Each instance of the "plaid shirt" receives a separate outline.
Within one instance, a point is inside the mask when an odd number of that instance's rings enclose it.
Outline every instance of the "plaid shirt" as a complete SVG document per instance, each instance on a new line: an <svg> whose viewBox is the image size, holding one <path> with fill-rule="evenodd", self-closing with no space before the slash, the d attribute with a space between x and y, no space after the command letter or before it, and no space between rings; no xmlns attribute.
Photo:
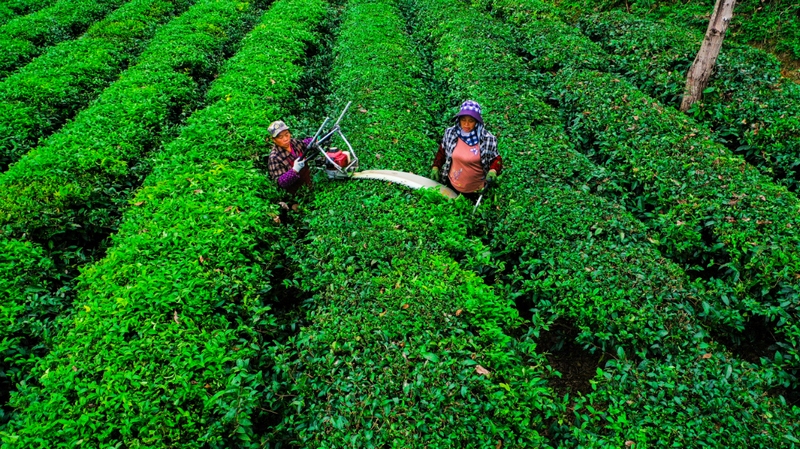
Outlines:
<svg viewBox="0 0 800 449"><path fill-rule="evenodd" d="M497 150L497 141L496 137L485 129L486 128L481 125L479 130L480 152L480 158L482 167L485 173L493 168L499 174L502 169L502 160ZM437 154L434 161L433 166L441 167L441 176L445 179L447 179L452 162L452 155L458 142L459 134L459 124L446 129Z"/></svg>
<svg viewBox="0 0 800 449"><path fill-rule="evenodd" d="M307 166L302 169L298 175L290 176L294 181L293 183L290 179L289 185L282 185L279 179L291 171L295 160L303 157L307 148L305 144L299 139L291 138L290 145L292 152L288 152L274 144L268 158L268 172L271 179L277 182L292 193L296 192L302 183L311 186L309 169ZM299 179L304 182L298 184Z"/></svg>

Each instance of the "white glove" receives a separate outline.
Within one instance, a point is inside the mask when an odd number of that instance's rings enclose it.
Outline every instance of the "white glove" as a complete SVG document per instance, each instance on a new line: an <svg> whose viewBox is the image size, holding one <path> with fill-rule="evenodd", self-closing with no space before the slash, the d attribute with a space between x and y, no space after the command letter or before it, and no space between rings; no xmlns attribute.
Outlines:
<svg viewBox="0 0 800 449"><path fill-rule="evenodd" d="M298 159L294 161L292 169L296 172L298 173L302 170L305 165L305 161L301 159Z"/></svg>

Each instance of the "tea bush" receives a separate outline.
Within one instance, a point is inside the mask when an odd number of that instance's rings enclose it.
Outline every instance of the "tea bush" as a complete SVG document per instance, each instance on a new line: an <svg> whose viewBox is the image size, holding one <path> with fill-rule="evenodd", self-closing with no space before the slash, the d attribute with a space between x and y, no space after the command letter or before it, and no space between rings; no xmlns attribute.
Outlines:
<svg viewBox="0 0 800 449"><path fill-rule="evenodd" d="M26 234L32 240L46 242L72 230L79 235L73 239L84 243L114 230L117 225L120 205L127 201L131 190L140 184L148 169L142 159L174 136L174 130L201 102L200 97L246 29L255 19L253 5L230 0L199 2L181 16L160 30L140 58L138 64L124 72L120 80L112 84L90 108L84 110L60 132L52 136L42 145L29 153L0 178L0 222L14 235Z"/></svg>
<svg viewBox="0 0 800 449"><path fill-rule="evenodd" d="M326 12L324 3L311 0L279 0L273 5L226 66L212 88L216 102L193 116L175 140L155 159L153 172L132 200L106 258L82 272L75 315L70 326L37 369L37 383L22 385L12 404L21 410L3 439L7 447L48 447L79 443L97 446L263 447L258 434L273 400L265 392L263 371L269 362L261 352L276 324L268 303L274 283L272 272L281 267L280 253L290 237L271 219L277 216L276 188L252 167L246 148L264 145L269 117L279 115L282 103L292 96L306 48L319 37L312 31Z"/></svg>
<svg viewBox="0 0 800 449"><path fill-rule="evenodd" d="M464 217L470 208L463 200L453 204L436 193L410 194L391 184L352 180L343 185L320 185L305 221L310 233L291 252L297 271L292 283L314 297L307 316L310 325L275 350L276 366L284 385L276 394L292 398L279 428L290 445L324 447L447 447L511 445L548 445L543 437L550 423L563 413L563 406L544 385L544 359L535 353L530 334L516 340L503 330L516 328L520 321L511 303L497 295L467 267L489 262L481 242L467 238ZM428 108L438 100L423 95L420 63L414 53L396 7L389 1L351 0L344 13L336 44L331 80L331 99L352 99L356 108L346 121L346 133L370 168L394 168L419 172L428 168L437 141L429 138Z"/></svg>
<svg viewBox="0 0 800 449"><path fill-rule="evenodd" d="M576 401L573 433L577 446L583 448L632 447L743 447L754 448L797 447L799 437L795 423L800 416L800 408L788 406L784 398L764 390L764 386L777 383L773 370L754 370L752 364L733 358L717 345L708 345L693 351L668 355L661 361L610 360L597 380L593 382L593 391Z"/></svg>
<svg viewBox="0 0 800 449"><path fill-rule="evenodd" d="M705 314L729 313L730 308L746 315L755 314L765 316L784 327L781 331L787 333L783 350L796 353L794 314L791 298L796 297L793 263L797 237L789 213L797 199L784 188L777 186L742 159L732 156L726 148L713 142L711 132L676 110L664 106L640 92L623 79L609 74L582 70L578 67L566 67L552 78L553 82L544 77L539 85L551 91L565 113L565 119L578 148L611 171L615 185L623 187L623 192L608 189L605 194L619 202L657 234L652 237L665 256L681 264L693 276L716 288L724 281L734 294L720 294L719 300L702 304ZM531 0L507 1L498 10L505 14L540 8L542 3ZM534 19L529 23L519 20L521 46L526 47L526 28L538 29ZM533 63L536 70L548 70ZM741 329L743 323L731 324ZM557 43L554 48L566 48Z"/></svg>
<svg viewBox="0 0 800 449"><path fill-rule="evenodd" d="M31 14L15 18L0 27L0 45L4 50L0 55L0 78L5 77L43 52L46 48L61 42L74 39L84 32L95 22L126 2L126 0L58 0L48 7L39 10Z"/></svg>
<svg viewBox="0 0 800 449"><path fill-rule="evenodd" d="M23 16L49 6L55 2L55 0L11 0L0 3L0 25L3 25L9 21L19 16Z"/></svg>
<svg viewBox="0 0 800 449"><path fill-rule="evenodd" d="M162 24L189 7L194 1L133 0L112 13L104 20L93 25L82 38L57 45L0 84L0 142L0 167L5 168L37 144L40 138L49 135L97 96L107 85L118 78L119 73L141 52L148 41Z"/></svg>
<svg viewBox="0 0 800 449"><path fill-rule="evenodd" d="M800 107L800 86L788 79L782 78L779 63L775 58L764 51L726 41L715 66L715 73L701 100L689 113L696 120L707 123L730 149L741 154L765 173L795 190L799 172L797 154L800 149L800 121L796 112ZM609 53L612 64L611 69L623 75L639 88L667 105L679 106L682 97L686 75L699 47L696 35L683 29L638 18L620 11L583 17L580 22L581 30Z"/></svg>
<svg viewBox="0 0 800 449"><path fill-rule="evenodd" d="M557 88L574 137L582 143L585 151L616 172L617 182L629 191L619 199L631 210L644 219L647 225L658 233L657 239L666 256L683 264L702 278L711 280L722 279L734 287L735 297L725 297L718 307L737 308L768 317L778 323L779 332L786 334L786 351L796 356L798 335L796 302L798 287L794 274L799 270L797 221L792 212L800 206L795 195L774 184L754 168L711 139L710 133L676 110L664 107L626 82L611 75L594 72L562 73Z"/></svg>
<svg viewBox="0 0 800 449"><path fill-rule="evenodd" d="M695 328L694 308L714 294L689 280L679 267L666 261L649 241L648 229L619 207L591 193L591 187L601 192L615 187L607 182L609 175L571 147L556 110L542 102L534 88L535 78L525 77L525 62L503 51L514 46L510 29L474 12L463 12L434 0L417 0L418 34L433 37L435 72L451 91L450 96L457 105L458 98L474 98L484 106L486 123L501 136L508 168L495 192L497 210L490 214L487 232L492 247L507 260L505 279L514 288L511 293L520 304L567 317L583 330L582 343L616 355L618 345L629 354L659 353L676 345L692 345L687 327ZM478 24L484 33L478 36L463 31L467 23ZM470 48L481 48L484 52L465 51ZM715 316L716 321L732 318Z"/></svg>
<svg viewBox="0 0 800 449"><path fill-rule="evenodd" d="M61 308L61 298L54 294L55 265L43 249L28 243L11 240L0 239L0 272L4 274L0 281L0 293L3 299L0 311L0 392L0 424L5 423L9 418L7 406L8 396L14 385L25 380L33 364L43 355L45 348L41 341L47 340L54 328L54 320Z"/></svg>

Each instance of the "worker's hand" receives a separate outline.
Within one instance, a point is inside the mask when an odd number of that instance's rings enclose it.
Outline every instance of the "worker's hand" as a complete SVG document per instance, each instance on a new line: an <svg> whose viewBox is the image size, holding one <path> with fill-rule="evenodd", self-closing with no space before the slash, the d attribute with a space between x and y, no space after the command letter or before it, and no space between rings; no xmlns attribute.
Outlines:
<svg viewBox="0 0 800 449"><path fill-rule="evenodd" d="M496 170L492 169L487 173L486 178L485 177L487 183L492 184L496 182L497 180L497 175L498 177Z"/></svg>
<svg viewBox="0 0 800 449"><path fill-rule="evenodd" d="M302 159L298 159L294 161L292 169L296 172L298 173L302 170L305 165L305 161Z"/></svg>
<svg viewBox="0 0 800 449"><path fill-rule="evenodd" d="M439 169L439 167L432 167L431 174L430 178L436 182L440 182L441 180Z"/></svg>

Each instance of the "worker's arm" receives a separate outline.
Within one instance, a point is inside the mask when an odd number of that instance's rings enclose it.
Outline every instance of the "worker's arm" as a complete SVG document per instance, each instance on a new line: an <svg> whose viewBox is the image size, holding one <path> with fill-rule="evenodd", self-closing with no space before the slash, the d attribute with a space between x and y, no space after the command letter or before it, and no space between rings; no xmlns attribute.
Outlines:
<svg viewBox="0 0 800 449"><path fill-rule="evenodd" d="M503 168L502 159L497 149L497 138L492 134L487 131L481 142L481 149L482 155L484 151L490 155L496 155L489 163L489 171L494 170L497 175L499 175Z"/></svg>
<svg viewBox="0 0 800 449"><path fill-rule="evenodd" d="M502 157L499 155L493 159L490 163L490 171L493 170L499 175L503 168Z"/></svg>
<svg viewBox="0 0 800 449"><path fill-rule="evenodd" d="M280 187L285 188L290 187L300 180L299 171L302 170L304 163L301 161L297 160L292 163L292 167L287 169L288 160L282 158L275 154L270 154L268 165L268 170L270 177L276 181Z"/></svg>
<svg viewBox="0 0 800 449"><path fill-rule="evenodd" d="M443 145L440 142L438 150L435 156L434 161L432 166L434 167L441 168L444 164L446 157Z"/></svg>
<svg viewBox="0 0 800 449"><path fill-rule="evenodd" d="M279 186L283 188L287 188L293 185L301 179L298 172L292 169L290 169L282 175L278 177L277 182Z"/></svg>
<svg viewBox="0 0 800 449"><path fill-rule="evenodd" d="M433 164L431 171L430 179L431 179L437 182L441 182L440 170L445 161L446 158L443 146L440 142L439 148L435 156Z"/></svg>

